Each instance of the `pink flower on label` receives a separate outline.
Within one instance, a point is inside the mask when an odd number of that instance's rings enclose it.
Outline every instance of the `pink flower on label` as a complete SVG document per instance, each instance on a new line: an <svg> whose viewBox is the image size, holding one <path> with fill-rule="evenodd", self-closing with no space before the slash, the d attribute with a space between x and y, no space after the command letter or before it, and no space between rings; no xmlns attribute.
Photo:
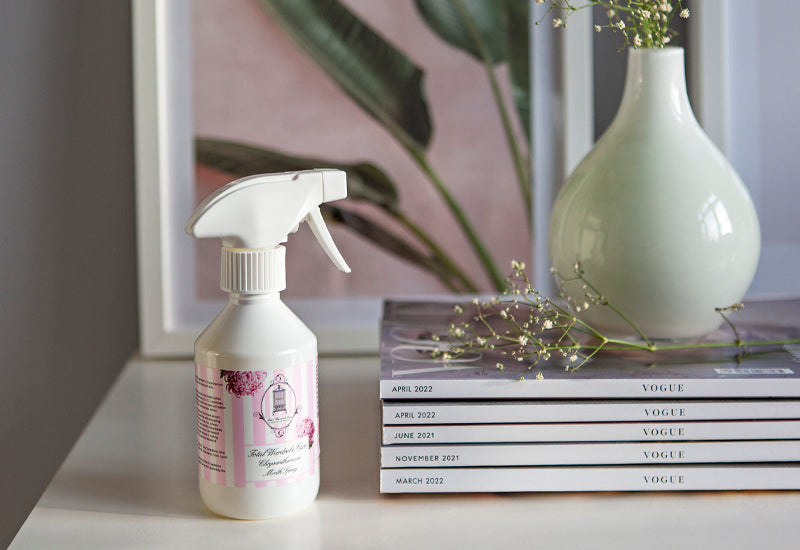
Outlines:
<svg viewBox="0 0 800 550"><path fill-rule="evenodd" d="M312 419L307 417L299 422L296 427L296 432L298 437L308 436L309 447L312 447L314 442L315 429L315 425Z"/></svg>
<svg viewBox="0 0 800 550"><path fill-rule="evenodd" d="M236 371L220 370L220 376L226 383L226 387L227 391L237 397L243 397L246 395L254 395L256 391L262 387L267 377L267 372L261 371Z"/></svg>

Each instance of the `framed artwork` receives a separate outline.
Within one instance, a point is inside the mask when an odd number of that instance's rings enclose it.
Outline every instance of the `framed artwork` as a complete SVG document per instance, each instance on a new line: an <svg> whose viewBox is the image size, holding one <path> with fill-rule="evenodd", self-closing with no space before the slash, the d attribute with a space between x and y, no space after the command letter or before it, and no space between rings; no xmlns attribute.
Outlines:
<svg viewBox="0 0 800 550"><path fill-rule="evenodd" d="M137 182L137 218L139 243L141 351L147 357L191 356L194 339L222 307L224 298L218 290L219 242L198 243L186 235L183 226L194 208L213 188L234 179L235 174L198 161L198 145L219 141L234 142L290 156L324 159L351 166L365 161L380 167L397 189L404 215L436 237L475 283L466 294L493 292L492 281L437 191L435 179L441 179L464 204L464 210L490 245L497 268L505 272L511 259L531 260L534 280L544 288L548 283L546 249L541 243L556 185L591 145L591 63L589 57L592 23L575 18L567 32L557 33L544 24L530 34L530 118L526 120L514 110L507 68L498 68L498 83L512 113L511 132L523 143L528 132L525 173L531 192L529 202L522 201L513 162L492 97L484 66L442 37L435 29L437 14L419 14L413 2L380 3L352 0L343 3L424 69L426 98L434 130L424 159L437 173L433 179L366 113L337 87L258 0L133 0ZM454 292L433 274L413 265L342 224L330 224L332 235L354 271L353 277L335 271L306 229L288 238L286 302L319 337L320 353L363 353L378 350L378 327L383 296L433 296ZM411 226L395 218L368 227L407 237ZM376 204L356 204L351 212L371 220ZM531 29L543 15L532 1L525 21Z"/></svg>
<svg viewBox="0 0 800 550"><path fill-rule="evenodd" d="M404 207L419 223L444 236L445 249L455 251L470 248L431 185L388 136L304 54L258 0L133 0L141 345L145 356L191 356L194 338L223 305L217 287L219 243L194 243L182 229L194 206L216 186L233 178L197 164L195 147L199 136L236 140L297 155L331 158L341 162L378 161L399 191ZM511 184L513 172L479 63L453 48L408 2L381 3L345 0L350 9L404 49L424 70L435 130L429 157L457 193L478 188L467 211L487 235L498 264L514 259L530 259L533 281L545 293L552 294L546 239L550 207L561 182L594 141L593 32L589 14L571 16L569 28L556 31L545 23L545 6L529 2L530 115L528 140L530 207L523 206ZM736 167L753 195L762 222L762 256L750 296L788 296L800 292L795 274L800 266L800 218L795 215L794 187L799 168L792 147L797 113L793 99L800 90L789 43L791 28L776 32L774 25L790 25L791 16L776 21L756 5L739 0L707 0L690 4L692 15L688 22L687 61L693 108L707 132ZM339 276L304 232L290 237L287 302L319 337L321 353L376 351L382 296L432 295L451 291L427 274L337 225L331 232L359 277ZM483 281L475 285L478 292L492 291L475 258L460 259L466 272ZM487 111L492 117L461 120L474 111ZM783 10L800 10L791 0L781 0ZM507 79L500 68L500 80L508 97ZM524 131L518 117L514 131L518 138ZM354 212L369 214L373 204ZM273 87L285 95L272 97Z"/></svg>

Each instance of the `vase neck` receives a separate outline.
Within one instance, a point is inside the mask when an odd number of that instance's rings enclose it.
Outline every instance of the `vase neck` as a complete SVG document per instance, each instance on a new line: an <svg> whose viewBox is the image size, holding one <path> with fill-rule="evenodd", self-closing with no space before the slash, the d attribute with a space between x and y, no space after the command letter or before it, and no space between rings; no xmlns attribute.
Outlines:
<svg viewBox="0 0 800 550"><path fill-rule="evenodd" d="M646 116L650 125L670 121L685 122L695 122L687 94L684 60L684 49L673 47L661 49L629 49L627 73L623 97L618 117L622 118L632 115L638 117Z"/></svg>

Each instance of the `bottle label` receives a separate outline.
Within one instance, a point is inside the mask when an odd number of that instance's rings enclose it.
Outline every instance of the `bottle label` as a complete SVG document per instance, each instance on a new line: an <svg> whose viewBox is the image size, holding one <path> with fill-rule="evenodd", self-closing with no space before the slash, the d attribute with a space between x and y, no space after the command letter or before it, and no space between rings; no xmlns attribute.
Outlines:
<svg viewBox="0 0 800 550"><path fill-rule="evenodd" d="M289 484L306 478L319 470L317 371L317 361L311 361L291 368L257 371L227 371L196 365L197 440L199 474L201 478L218 485L234 487L265 487Z"/></svg>

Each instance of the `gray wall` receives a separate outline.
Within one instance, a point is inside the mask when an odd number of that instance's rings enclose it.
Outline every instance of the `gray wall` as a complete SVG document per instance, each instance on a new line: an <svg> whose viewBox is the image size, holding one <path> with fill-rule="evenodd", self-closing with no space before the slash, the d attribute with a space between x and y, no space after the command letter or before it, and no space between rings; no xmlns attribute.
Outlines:
<svg viewBox="0 0 800 550"><path fill-rule="evenodd" d="M0 373L0 547L6 547L33 506L108 387L137 345L130 7L124 0L0 0L0 347L3 351Z"/></svg>

